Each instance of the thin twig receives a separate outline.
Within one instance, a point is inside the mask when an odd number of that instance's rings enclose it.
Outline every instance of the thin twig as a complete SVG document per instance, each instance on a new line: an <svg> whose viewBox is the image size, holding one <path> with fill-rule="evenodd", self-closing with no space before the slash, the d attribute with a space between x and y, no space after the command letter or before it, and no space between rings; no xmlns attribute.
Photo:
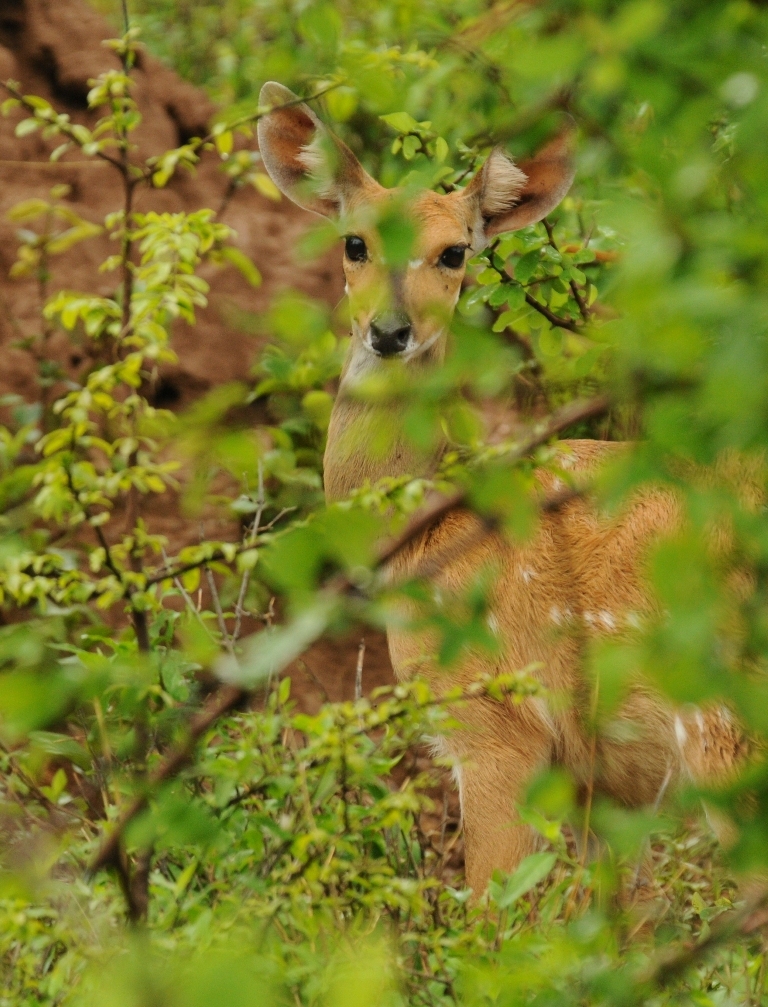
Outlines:
<svg viewBox="0 0 768 1007"><path fill-rule="evenodd" d="M559 327L576 333L580 330L575 323L569 320L557 316L544 305L539 302L531 295L526 290L525 295L526 303L545 317L555 327Z"/></svg>
<svg viewBox="0 0 768 1007"><path fill-rule="evenodd" d="M650 840L647 835L642 844L637 863L630 891L634 892L638 887L643 864L647 852L650 846ZM652 808L652 812L654 816L658 814L663 799L672 777L673 769L669 764L667 771L658 791Z"/></svg>
<svg viewBox="0 0 768 1007"><path fill-rule="evenodd" d="M363 693L362 682L364 658L366 646L364 637L360 642L358 649L358 653L356 669L355 686L355 700L361 700Z"/></svg>
<svg viewBox="0 0 768 1007"><path fill-rule="evenodd" d="M220 633L225 647L234 658L235 655L234 647L228 632L218 591L212 571L206 565L205 570L206 578L216 614Z"/></svg>
<svg viewBox="0 0 768 1007"><path fill-rule="evenodd" d="M220 560L228 560L252 549L256 542L236 547L233 553L228 554L221 550L216 550L206 557L169 569L163 570L146 579L144 586L148 587L166 580L171 580L193 570L201 568L212 562ZM296 507L288 507L281 510L276 517L261 529L261 534L268 532L286 515L294 511Z"/></svg>
<svg viewBox="0 0 768 1007"><path fill-rule="evenodd" d="M211 638L213 639L213 635L210 630L193 600L184 587L180 578L176 577L173 582L190 611L196 618ZM169 561L164 548L162 552L165 564L168 564Z"/></svg>
<svg viewBox="0 0 768 1007"><path fill-rule="evenodd" d="M321 693L324 703L330 702L330 698L326 689L322 682L312 670L304 659L298 659L296 665L317 688Z"/></svg>
<svg viewBox="0 0 768 1007"><path fill-rule="evenodd" d="M578 288L574 280L570 279L569 285L572 295L576 301L580 312L584 321L589 321L591 313ZM545 216L542 221L548 236L549 243L556 251L560 251L554 239L554 230L553 226Z"/></svg>
<svg viewBox="0 0 768 1007"><path fill-rule="evenodd" d="M265 497L263 473L263 462L259 458L258 465L258 485L257 510L249 533L244 544L253 546L259 533L261 520L265 506ZM244 612L244 603L250 580L250 567L243 572L238 597L235 608L235 624L232 635L233 643L236 643L240 635L242 619Z"/></svg>

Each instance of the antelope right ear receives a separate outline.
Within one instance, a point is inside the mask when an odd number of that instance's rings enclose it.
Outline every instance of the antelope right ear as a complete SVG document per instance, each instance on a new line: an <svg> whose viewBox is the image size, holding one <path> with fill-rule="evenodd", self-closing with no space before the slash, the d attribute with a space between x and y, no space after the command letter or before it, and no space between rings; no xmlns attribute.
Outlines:
<svg viewBox="0 0 768 1007"><path fill-rule="evenodd" d="M272 109L258 120L257 129L260 153L268 174L283 194L303 208L325 216L336 217L345 211L356 190L369 183L375 185L350 149L327 129L314 112L287 88L276 82L267 82L262 86L258 104Z"/></svg>
<svg viewBox="0 0 768 1007"><path fill-rule="evenodd" d="M516 166L501 148L494 148L485 163L464 191L464 198L473 202L479 221L475 247L481 248L496 234L525 227L542 219L562 201L571 186L575 172L574 155L575 129L571 121L561 133L548 143L531 158Z"/></svg>

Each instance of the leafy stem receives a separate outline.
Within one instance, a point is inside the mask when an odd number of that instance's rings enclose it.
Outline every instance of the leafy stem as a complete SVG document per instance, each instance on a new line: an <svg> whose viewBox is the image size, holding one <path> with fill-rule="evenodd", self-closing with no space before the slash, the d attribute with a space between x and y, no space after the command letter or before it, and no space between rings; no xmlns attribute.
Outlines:
<svg viewBox="0 0 768 1007"><path fill-rule="evenodd" d="M571 278L569 281L569 285L572 295L578 306L581 314L584 321L589 321L591 313L575 281ZM544 217L542 221L544 227L547 233L550 246L559 252L559 248L554 239L554 227L547 217ZM584 243L586 248L588 238Z"/></svg>

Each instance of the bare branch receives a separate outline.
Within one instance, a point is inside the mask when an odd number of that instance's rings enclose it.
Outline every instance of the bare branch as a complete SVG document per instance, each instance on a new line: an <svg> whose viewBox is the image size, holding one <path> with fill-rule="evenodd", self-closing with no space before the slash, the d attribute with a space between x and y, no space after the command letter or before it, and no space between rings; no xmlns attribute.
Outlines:
<svg viewBox="0 0 768 1007"><path fill-rule="evenodd" d="M206 577L217 618L217 621L224 645L231 655L235 657L234 646L228 632L218 591L212 571L206 565L205 570Z"/></svg>

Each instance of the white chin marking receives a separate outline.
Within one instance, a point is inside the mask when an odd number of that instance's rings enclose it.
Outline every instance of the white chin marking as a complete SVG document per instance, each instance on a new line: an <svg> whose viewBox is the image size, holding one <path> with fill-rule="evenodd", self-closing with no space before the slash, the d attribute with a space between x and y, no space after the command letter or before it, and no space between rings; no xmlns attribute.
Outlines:
<svg viewBox="0 0 768 1007"><path fill-rule="evenodd" d="M439 329L423 343L410 345L410 344L401 357L406 360L410 360L421 355L430 349L444 333L444 329Z"/></svg>

